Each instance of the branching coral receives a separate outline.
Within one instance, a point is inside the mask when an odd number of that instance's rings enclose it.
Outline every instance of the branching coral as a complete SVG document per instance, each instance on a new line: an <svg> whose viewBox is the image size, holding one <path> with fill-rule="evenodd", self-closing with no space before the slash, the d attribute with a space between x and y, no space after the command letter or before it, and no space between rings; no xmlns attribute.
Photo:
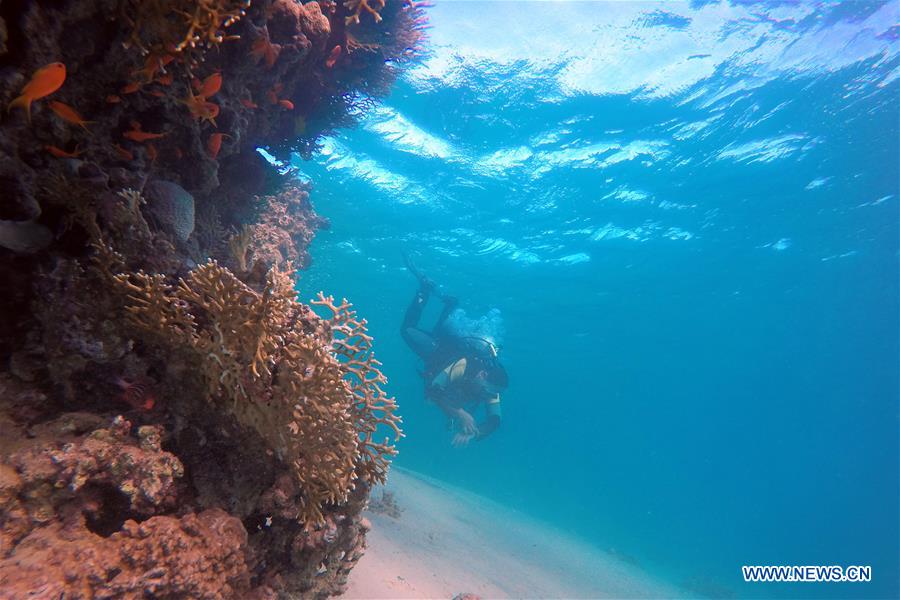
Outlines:
<svg viewBox="0 0 900 600"><path fill-rule="evenodd" d="M387 379L379 369L381 363L375 359L372 349L372 337L367 334L366 321L358 319L350 303L344 298L340 304L335 304L333 296L326 297L320 292L313 304L327 307L333 313L329 322L333 336L333 346L337 355L343 358L342 364L349 375L351 392L354 400L352 410L357 429L362 437L361 469L367 481L383 483L389 466L388 458L397 452L386 437L383 443L374 442L374 436L380 424L392 430L396 439L402 436L399 417L394 413L397 407L395 400L387 395L381 386L387 383Z"/></svg>
<svg viewBox="0 0 900 600"><path fill-rule="evenodd" d="M180 52L203 46L212 46L223 42L226 38L224 31L243 17L250 5L250 0L129 0L123 4L123 17L132 27L129 43L139 48L146 54L152 52Z"/></svg>
<svg viewBox="0 0 900 600"><path fill-rule="evenodd" d="M231 235L228 242L229 249L240 272L244 272L248 271L247 257L253 231L251 226L245 224L242 228Z"/></svg>
<svg viewBox="0 0 900 600"><path fill-rule="evenodd" d="M372 17L376 23L382 21L379 11L385 7L385 0L371 0L377 6L374 8L369 4L369 0L345 0L343 4L352 13L345 18L347 25L360 23L360 16L363 11L368 12Z"/></svg>
<svg viewBox="0 0 900 600"><path fill-rule="evenodd" d="M323 504L345 502L358 477L368 482L383 481L390 457L396 453L388 438L377 444L373 438L380 425L387 426L398 439L401 434L395 401L381 387L386 381L371 350L372 339L346 300L339 305L321 295L318 302L333 312L332 319L321 319L296 300L290 266L284 271L275 266L269 271L264 289L259 293L242 282L227 269L210 260L173 286L162 276L142 273L118 274L113 279L128 298L128 310L136 324L157 334L165 346L189 348L204 378L209 398L233 415L239 424L256 432L284 463L289 464L304 493L301 521L321 522Z"/></svg>

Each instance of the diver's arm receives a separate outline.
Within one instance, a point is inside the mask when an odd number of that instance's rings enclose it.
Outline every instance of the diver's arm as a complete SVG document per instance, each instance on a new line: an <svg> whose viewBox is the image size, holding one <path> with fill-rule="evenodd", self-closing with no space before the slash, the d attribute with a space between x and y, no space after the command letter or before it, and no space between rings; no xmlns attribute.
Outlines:
<svg viewBox="0 0 900 600"><path fill-rule="evenodd" d="M462 408L456 408L452 406L443 398L441 394L429 394L429 398L435 403L450 420L458 422L461 430L467 433L476 434L478 430L475 425L475 420L469 413Z"/></svg>
<svg viewBox="0 0 900 600"><path fill-rule="evenodd" d="M502 415L499 393L495 397L487 401L486 406L486 417L484 421L478 425L478 433L475 439L481 440L491 434L500 426Z"/></svg>

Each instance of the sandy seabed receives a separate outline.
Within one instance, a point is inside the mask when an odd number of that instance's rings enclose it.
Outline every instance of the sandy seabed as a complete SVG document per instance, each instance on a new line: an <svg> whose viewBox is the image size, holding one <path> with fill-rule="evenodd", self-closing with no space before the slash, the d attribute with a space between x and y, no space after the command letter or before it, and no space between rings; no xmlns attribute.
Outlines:
<svg viewBox="0 0 900 600"><path fill-rule="evenodd" d="M368 535L368 550L351 573L348 589L343 598L361 599L408 598L452 598L458 594L469 593L485 598L670 598L683 596L683 592L655 579L637 568L545 524L485 498L407 470L392 467L385 490L392 494L400 513L396 517L380 510L369 510L366 514L374 526ZM378 508L381 488L373 491L373 507Z"/></svg>

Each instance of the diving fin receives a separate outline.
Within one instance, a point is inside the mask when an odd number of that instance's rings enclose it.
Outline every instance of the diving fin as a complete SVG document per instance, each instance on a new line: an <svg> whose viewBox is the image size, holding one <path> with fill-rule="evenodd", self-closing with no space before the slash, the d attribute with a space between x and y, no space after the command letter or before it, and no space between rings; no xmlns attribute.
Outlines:
<svg viewBox="0 0 900 600"><path fill-rule="evenodd" d="M407 268L418 280L422 290L430 292L438 289L437 284L432 280L426 276L415 266L408 253L403 252L404 263Z"/></svg>

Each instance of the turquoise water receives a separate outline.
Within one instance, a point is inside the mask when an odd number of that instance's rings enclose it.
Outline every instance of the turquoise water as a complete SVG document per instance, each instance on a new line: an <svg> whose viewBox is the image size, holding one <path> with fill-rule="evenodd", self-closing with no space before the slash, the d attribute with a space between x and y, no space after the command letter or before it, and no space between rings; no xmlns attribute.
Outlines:
<svg viewBox="0 0 900 600"><path fill-rule="evenodd" d="M405 421L398 464L449 481L542 518L697 594L763 597L898 597L898 586L898 415L898 14L897 3L606 3L442 2L431 9L430 56L400 79L393 94L356 128L330 137L312 161L296 163L314 185L313 204L333 225L313 242L313 267L300 278L303 297L320 290L348 297L368 319ZM417 360L398 335L401 318L416 286L400 258L405 250L473 316L498 307L506 323L501 357L511 376L501 429L489 439L454 449L440 411L424 401ZM745 564L872 565L873 581L867 584L744 584L739 568Z"/></svg>

